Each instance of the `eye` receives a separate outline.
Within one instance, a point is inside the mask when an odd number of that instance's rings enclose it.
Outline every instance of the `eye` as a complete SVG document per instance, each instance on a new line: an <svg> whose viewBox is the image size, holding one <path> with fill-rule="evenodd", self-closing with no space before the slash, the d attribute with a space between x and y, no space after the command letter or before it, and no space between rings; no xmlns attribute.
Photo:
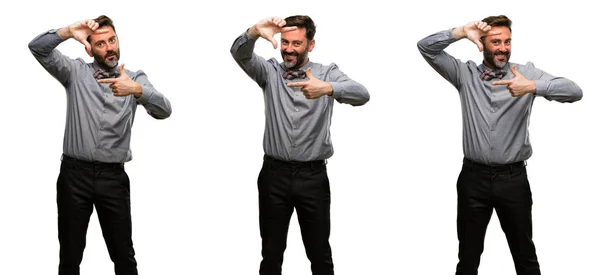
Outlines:
<svg viewBox="0 0 600 275"><path fill-rule="evenodd" d="M294 46L300 46L301 44L301 42L294 42Z"/></svg>

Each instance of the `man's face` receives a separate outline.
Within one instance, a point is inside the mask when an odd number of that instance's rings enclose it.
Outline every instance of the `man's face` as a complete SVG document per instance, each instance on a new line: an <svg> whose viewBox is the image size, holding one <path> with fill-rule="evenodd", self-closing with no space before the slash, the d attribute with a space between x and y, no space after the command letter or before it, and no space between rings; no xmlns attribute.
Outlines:
<svg viewBox="0 0 600 275"><path fill-rule="evenodd" d="M496 27L492 27L489 33L498 32L500 34L493 35L489 35L482 38L482 40L484 47L483 53L484 57L484 64L488 67L492 69L500 69L504 67L508 62L510 58L511 52L511 31L507 27L501 26Z"/></svg>
<svg viewBox="0 0 600 275"><path fill-rule="evenodd" d="M97 31L90 35L91 52L94 58L95 62L105 69L111 69L117 66L120 56L120 52L118 40L117 36L112 27L108 26L101 27L97 30L108 30L108 32L101 34L97 34Z"/></svg>
<svg viewBox="0 0 600 275"><path fill-rule="evenodd" d="M315 40L308 41L306 37L306 28L297 28L296 30L287 32L281 34L281 52L284 64L284 65L288 70L293 69L297 69L305 65L308 61L308 53L314 48Z"/></svg>

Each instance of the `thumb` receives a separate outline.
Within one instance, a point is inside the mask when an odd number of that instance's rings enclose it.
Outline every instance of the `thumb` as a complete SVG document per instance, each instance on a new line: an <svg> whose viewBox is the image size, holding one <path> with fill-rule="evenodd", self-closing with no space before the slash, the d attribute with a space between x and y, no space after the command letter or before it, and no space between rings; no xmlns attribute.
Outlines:
<svg viewBox="0 0 600 275"><path fill-rule="evenodd" d="M307 78L312 79L313 77L312 72L310 66L308 69L307 67L306 74Z"/></svg>
<svg viewBox="0 0 600 275"><path fill-rule="evenodd" d="M512 73L513 73L515 77L520 76L522 76L522 74L516 70L516 65L512 65L511 68L510 67Z"/></svg>
<svg viewBox="0 0 600 275"><path fill-rule="evenodd" d="M119 67L119 72L121 75L126 74L124 67L125 64L123 62Z"/></svg>
<svg viewBox="0 0 600 275"><path fill-rule="evenodd" d="M478 40L474 41L474 42L477 46L480 52L484 51L483 50L483 45L481 41L482 40Z"/></svg>
<svg viewBox="0 0 600 275"><path fill-rule="evenodd" d="M84 46L86 51L90 57L93 57L93 54L91 50L91 45L85 40L84 40L81 42Z"/></svg>
<svg viewBox="0 0 600 275"><path fill-rule="evenodd" d="M274 49L277 49L278 48L278 44L276 40L272 35L268 40L272 43Z"/></svg>

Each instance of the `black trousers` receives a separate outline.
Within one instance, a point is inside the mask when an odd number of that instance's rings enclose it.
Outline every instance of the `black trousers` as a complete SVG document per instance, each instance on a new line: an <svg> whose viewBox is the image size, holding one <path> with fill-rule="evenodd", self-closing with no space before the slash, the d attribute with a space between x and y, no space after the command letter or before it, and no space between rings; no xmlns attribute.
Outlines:
<svg viewBox="0 0 600 275"><path fill-rule="evenodd" d="M456 275L477 275L480 262L480 257L484 249L484 240L487 227L494 209L499 219L500 224L505 235L512 255L517 275L540 275L540 270L532 237L532 197L525 166L523 162L499 166L490 166L476 163L464 158L462 170L457 182L458 204L458 211L457 224L459 244L459 261L457 268Z"/></svg>
<svg viewBox="0 0 600 275"><path fill-rule="evenodd" d="M89 162L76 159L63 155L60 172L57 183L58 228L60 249L59 275L76 275L80 274L79 268L86 243L86 234L90 217L95 205L103 235L110 257L114 264L115 274L120 275L137 275L137 265L134 255L133 245L131 236L132 232L130 202L130 182L122 163L109 163Z"/></svg>
<svg viewBox="0 0 600 275"><path fill-rule="evenodd" d="M334 275L331 249L329 244L330 226L330 186L324 161L302 162L287 162L265 156L263 165L258 180L260 233L262 240L262 258L259 274L264 275L281 275L284 251L285 250L289 225L294 208L296 209L303 242L307 256L311 263L312 275Z"/></svg>

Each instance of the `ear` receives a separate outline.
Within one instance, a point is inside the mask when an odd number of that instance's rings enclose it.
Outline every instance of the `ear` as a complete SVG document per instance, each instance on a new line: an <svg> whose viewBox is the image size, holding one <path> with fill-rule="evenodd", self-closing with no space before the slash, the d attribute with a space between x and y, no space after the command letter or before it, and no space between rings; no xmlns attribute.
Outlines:
<svg viewBox="0 0 600 275"><path fill-rule="evenodd" d="M314 39L309 42L308 50L310 53L313 49L315 45L315 41Z"/></svg>

